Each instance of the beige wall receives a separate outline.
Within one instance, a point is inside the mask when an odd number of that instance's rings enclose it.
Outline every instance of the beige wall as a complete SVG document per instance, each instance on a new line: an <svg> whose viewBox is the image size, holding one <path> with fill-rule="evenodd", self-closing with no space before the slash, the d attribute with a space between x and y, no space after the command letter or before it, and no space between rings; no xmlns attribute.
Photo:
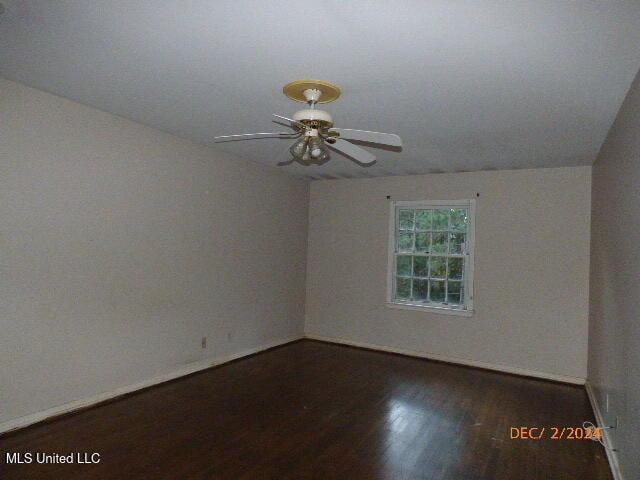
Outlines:
<svg viewBox="0 0 640 480"><path fill-rule="evenodd" d="M590 323L588 379L606 423L613 426L619 420L617 429L608 431L614 447L618 450L617 455L625 479L640 479L640 73L632 85L593 168L593 180Z"/></svg>
<svg viewBox="0 0 640 480"><path fill-rule="evenodd" d="M105 113L0 78L0 423L157 376L199 359L224 357L276 341L302 336L303 330L308 183L262 166L218 152ZM208 336L209 348L201 349L202 336Z"/></svg>
<svg viewBox="0 0 640 480"><path fill-rule="evenodd" d="M406 350L449 358L525 370L577 380L586 378L590 202L590 167L486 172L312 182L311 187L307 287L306 332L311 335ZM386 308L387 255L389 214L388 194L396 200L476 199L476 193L481 194L477 199L474 316L465 317Z"/></svg>

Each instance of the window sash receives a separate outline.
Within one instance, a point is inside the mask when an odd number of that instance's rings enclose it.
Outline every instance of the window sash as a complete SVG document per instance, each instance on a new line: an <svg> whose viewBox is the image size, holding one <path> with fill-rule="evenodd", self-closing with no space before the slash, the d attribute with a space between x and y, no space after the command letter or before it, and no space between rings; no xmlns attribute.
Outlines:
<svg viewBox="0 0 640 480"><path fill-rule="evenodd" d="M467 201L437 202L397 202L392 205L393 222L392 239L392 252L390 252L389 277L389 289L388 298L390 302L394 303L459 310L469 310L472 304L471 284L469 280L472 270L472 256L470 251L473 247L473 226L474 200ZM446 264L444 276L433 276L431 270L432 265L431 258L427 259L427 267L426 276L416 275L414 269L415 257L429 257L445 259ZM433 252L433 233L447 233L446 246L446 252ZM431 300L431 289L433 281L444 282L444 301ZM461 278L450 278L449 259L463 259ZM450 210L465 210L465 228L461 229L452 224ZM415 251L416 233L429 233L429 243L426 251ZM464 234L464 245L462 253L450 253L453 234ZM426 282L427 290L425 299L414 299L414 280ZM411 256L410 274L398 274L398 257ZM430 211L431 216L429 228L419 228L416 219L419 211ZM397 284L398 279L409 280L409 298L398 297ZM400 233L412 233L411 249L407 251L399 249ZM437 229L433 222L435 214L439 210L447 210L447 226L441 225ZM449 283L459 285L462 295L458 296L458 301L451 302L449 298ZM411 211L411 226L401 225L401 212Z"/></svg>
<svg viewBox="0 0 640 480"><path fill-rule="evenodd" d="M444 275L433 275L431 268L431 261L427 262L427 271L425 276L417 275L415 273L414 255L408 254L394 254L393 268L395 269L390 273L393 275L393 286L392 297L393 301L406 303L430 305L450 306L452 308L465 308L466 302L466 284L467 256L452 256L444 255L436 256L436 258L448 258L463 259L463 263L461 271L461 278L451 278L450 273L449 265L447 261L446 263ZM397 285L396 283L398 278L410 280L410 291L409 298L397 297ZM440 302L431 299L431 288L432 282L443 282L444 286L444 301ZM425 299L418 299L414 298L414 280L423 281L427 281L427 290ZM411 258L410 274L402 274L398 272L397 260L399 256L407 256ZM458 284L462 292L463 299L459 298L459 302L451 302L449 299L449 289L450 283ZM426 257L422 255L417 257Z"/></svg>

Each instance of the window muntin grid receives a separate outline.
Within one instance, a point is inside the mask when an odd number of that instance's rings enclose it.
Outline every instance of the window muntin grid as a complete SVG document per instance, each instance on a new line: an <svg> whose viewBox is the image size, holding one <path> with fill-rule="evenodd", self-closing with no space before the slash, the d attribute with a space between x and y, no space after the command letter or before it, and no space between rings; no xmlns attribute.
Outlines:
<svg viewBox="0 0 640 480"><path fill-rule="evenodd" d="M468 250L470 215L470 205L432 206L427 205L414 207L406 206L396 206L395 214L393 269L392 302L452 309L466 309L467 301L466 283L468 274L469 254Z"/></svg>

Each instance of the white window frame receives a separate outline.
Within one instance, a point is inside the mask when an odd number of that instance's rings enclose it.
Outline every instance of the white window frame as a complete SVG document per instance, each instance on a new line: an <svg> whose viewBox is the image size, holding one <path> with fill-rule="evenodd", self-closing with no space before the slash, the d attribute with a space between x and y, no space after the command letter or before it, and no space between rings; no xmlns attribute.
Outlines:
<svg viewBox="0 0 640 480"><path fill-rule="evenodd" d="M466 200L435 200L413 201L390 201L387 283L387 298L386 305L391 308L396 308L451 315L466 316L473 316L473 283L475 244L475 219L476 199ZM394 299L395 276L396 270L395 266L396 246L396 213L401 207L432 209L447 207L456 208L465 207L469 209L469 217L465 249L466 260L465 269L463 276L465 301L463 307L450 307L417 303L409 301L401 301Z"/></svg>

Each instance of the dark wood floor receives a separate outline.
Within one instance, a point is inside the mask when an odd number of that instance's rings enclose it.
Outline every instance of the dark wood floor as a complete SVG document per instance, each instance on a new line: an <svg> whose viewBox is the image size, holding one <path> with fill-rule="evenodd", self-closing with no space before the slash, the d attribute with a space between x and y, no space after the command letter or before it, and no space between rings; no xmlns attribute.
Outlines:
<svg viewBox="0 0 640 480"><path fill-rule="evenodd" d="M611 479L602 446L594 442L582 440L510 440L511 426L549 427L556 426L580 426L584 420L593 420L591 408L582 388L423 360L304 340L166 384L88 410L0 437L0 479L347 479L510 480ZM99 452L102 460L98 465L6 465L5 452Z"/></svg>

